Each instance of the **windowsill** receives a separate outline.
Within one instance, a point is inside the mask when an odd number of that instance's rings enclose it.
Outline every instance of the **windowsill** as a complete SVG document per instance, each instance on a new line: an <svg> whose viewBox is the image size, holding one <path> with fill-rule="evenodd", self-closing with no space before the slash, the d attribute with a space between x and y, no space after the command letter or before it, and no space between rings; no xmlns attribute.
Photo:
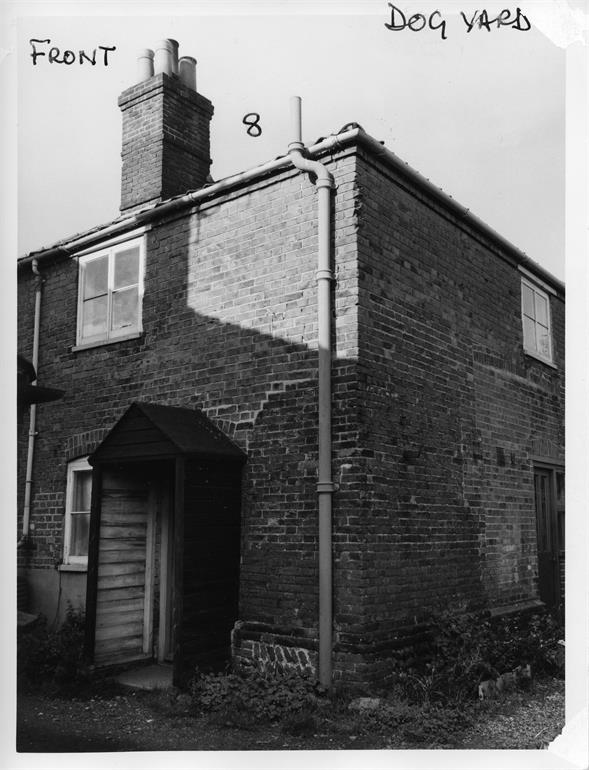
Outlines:
<svg viewBox="0 0 589 770"><path fill-rule="evenodd" d="M137 339L143 336L143 331L131 333L132 334L118 336L110 339L93 341L94 342L83 343L70 347L71 352L76 352L89 349L111 345L128 340Z"/></svg>
<svg viewBox="0 0 589 770"><path fill-rule="evenodd" d="M58 566L58 571L63 572L82 572L86 573L88 570L87 564L78 564L76 563L68 564L63 563Z"/></svg>
<svg viewBox="0 0 589 770"><path fill-rule="evenodd" d="M528 350L524 350L524 354L529 357L533 358L538 361L553 369L557 370L558 368L553 362L546 359L542 357L536 353Z"/></svg>

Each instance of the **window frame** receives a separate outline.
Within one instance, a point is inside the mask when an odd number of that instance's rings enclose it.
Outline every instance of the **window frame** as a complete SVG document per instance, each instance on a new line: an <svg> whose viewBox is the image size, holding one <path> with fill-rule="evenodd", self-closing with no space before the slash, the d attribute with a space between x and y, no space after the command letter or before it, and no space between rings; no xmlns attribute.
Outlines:
<svg viewBox="0 0 589 770"><path fill-rule="evenodd" d="M550 296L548 293L531 280L522 276L521 279L521 312L522 338L524 353L554 367L552 322ZM539 326L546 328L548 333L548 355L544 355L538 348L537 343L537 327ZM532 320L534 324L535 338L536 344L534 348L530 348L526 343L525 324L524 318ZM525 312L524 305L524 286L532 291L534 296L534 318ZM545 300L547 310L546 325L537 320L536 303L536 295Z"/></svg>
<svg viewBox="0 0 589 770"><path fill-rule="evenodd" d="M88 457L83 457L69 462L67 467L66 490L66 499L64 525L63 564L70 566L87 567L88 561L88 555L70 555L71 545L71 519L74 496L75 481L74 481L76 473L92 471L92 467L88 461ZM91 507L87 512L91 515Z"/></svg>
<svg viewBox="0 0 589 770"><path fill-rule="evenodd" d="M92 347L104 344L109 344L126 338L139 336L143 331L143 316L142 312L144 292L145 253L145 241L144 236L135 236L113 241L93 250L88 250L77 255L78 265L78 290L77 309L76 348ZM84 282L83 278L85 266L96 260L107 256L107 327L105 331L91 336L83 336L84 306ZM112 299L114 294L124 289L133 288L137 285L137 309L136 322L131 326L126 326L119 329L111 329L113 303ZM115 258L118 253L135 247L139 248L139 257L137 283L114 288Z"/></svg>

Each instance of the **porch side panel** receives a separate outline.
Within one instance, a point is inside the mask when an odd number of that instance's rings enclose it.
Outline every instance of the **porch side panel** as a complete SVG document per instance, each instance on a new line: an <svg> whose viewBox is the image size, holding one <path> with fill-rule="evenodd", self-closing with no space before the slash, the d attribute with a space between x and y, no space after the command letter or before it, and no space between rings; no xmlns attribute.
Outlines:
<svg viewBox="0 0 589 770"><path fill-rule="evenodd" d="M148 488L146 483L139 478L105 469L103 478L98 565L95 646L95 665L104 665L144 657L144 624L146 593L146 561L148 530Z"/></svg>

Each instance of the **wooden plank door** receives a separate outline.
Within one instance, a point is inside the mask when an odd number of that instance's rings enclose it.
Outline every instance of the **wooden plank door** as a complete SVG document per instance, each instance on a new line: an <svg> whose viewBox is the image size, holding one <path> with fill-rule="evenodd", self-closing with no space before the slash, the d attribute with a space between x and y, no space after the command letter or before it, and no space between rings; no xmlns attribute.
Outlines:
<svg viewBox="0 0 589 770"><path fill-rule="evenodd" d="M553 471L545 468L535 468L534 473L538 562L539 590L541 600L551 609L558 604L558 580L557 563L558 557L556 537L554 496L553 487Z"/></svg>
<svg viewBox="0 0 589 770"><path fill-rule="evenodd" d="M151 566L153 562L153 514L149 484L140 475L124 471L105 469L103 473L101 501L94 657L96 665L105 665L151 656L151 615L152 587Z"/></svg>

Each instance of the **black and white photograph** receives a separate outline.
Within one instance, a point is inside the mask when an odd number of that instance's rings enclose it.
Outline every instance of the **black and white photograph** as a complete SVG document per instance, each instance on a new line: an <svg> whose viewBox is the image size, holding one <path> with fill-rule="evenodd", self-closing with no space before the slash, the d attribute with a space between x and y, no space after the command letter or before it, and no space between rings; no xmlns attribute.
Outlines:
<svg viewBox="0 0 589 770"><path fill-rule="evenodd" d="M587 673L588 205L587 163L589 7L575 0L503 2L277 2L17 3L2 5L3 245L5 483L4 518L5 611L3 767L157 767L294 766L301 761L339 767L584 768L588 761Z"/></svg>

